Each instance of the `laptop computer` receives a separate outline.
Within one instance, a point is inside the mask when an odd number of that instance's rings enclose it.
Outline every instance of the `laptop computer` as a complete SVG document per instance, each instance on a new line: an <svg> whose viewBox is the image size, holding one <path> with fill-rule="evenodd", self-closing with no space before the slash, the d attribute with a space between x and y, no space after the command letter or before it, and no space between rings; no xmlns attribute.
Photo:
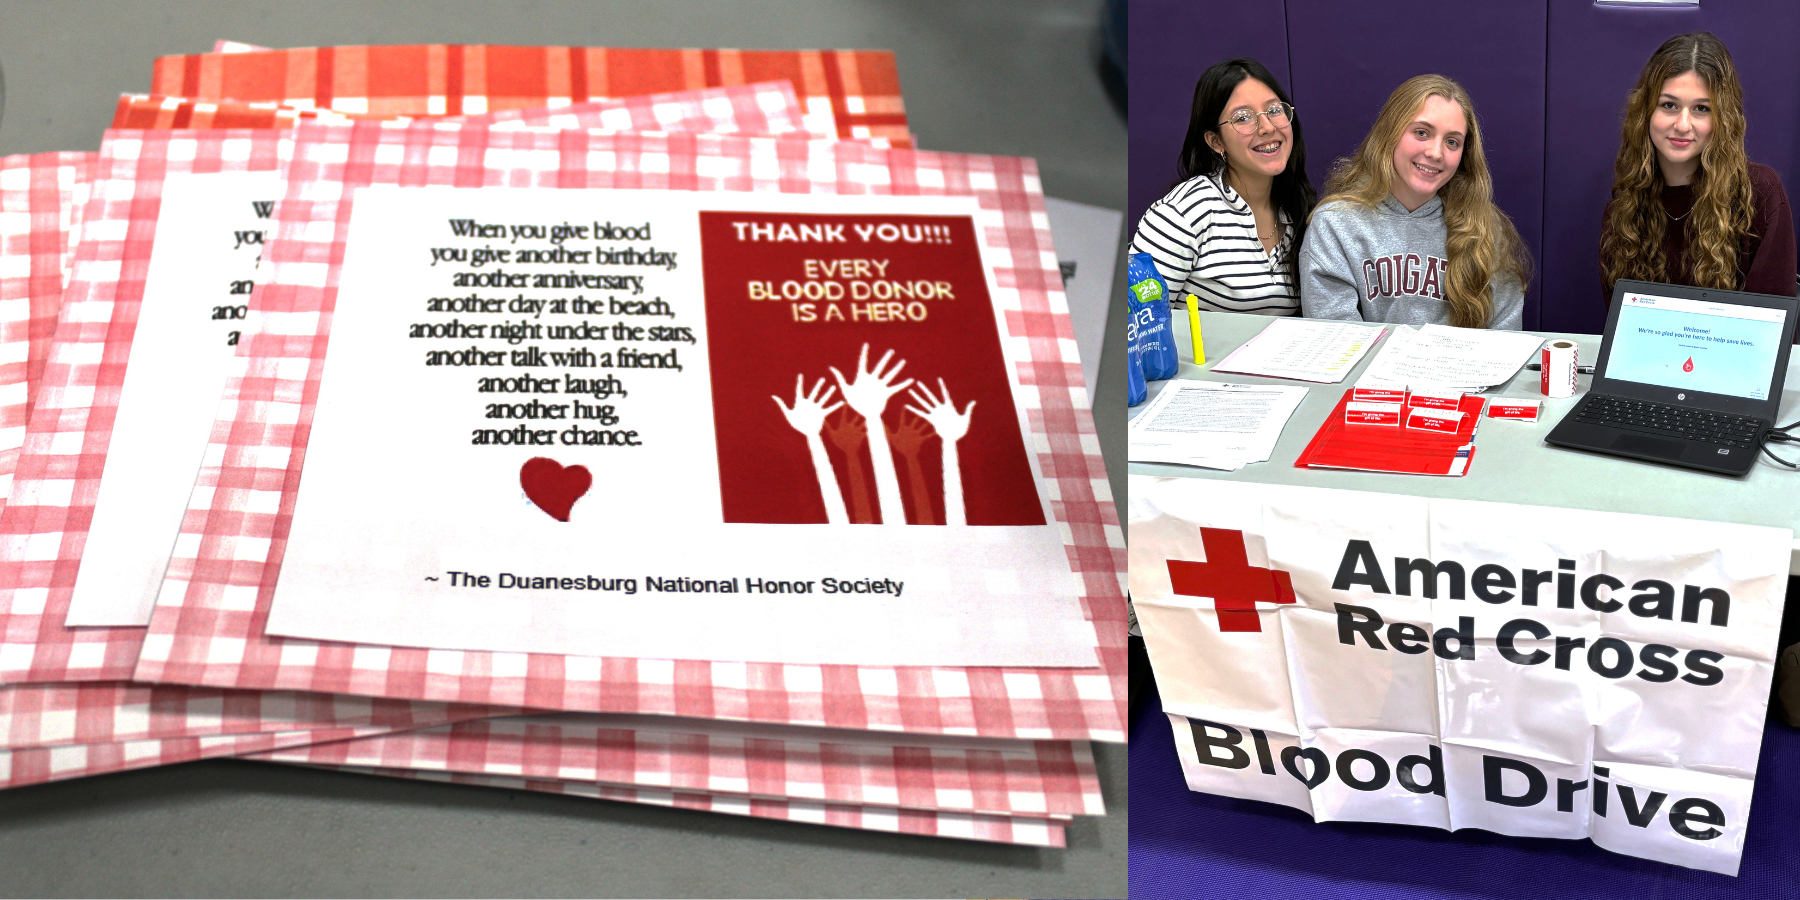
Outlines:
<svg viewBox="0 0 1800 900"><path fill-rule="evenodd" d="M1544 439L1550 444L1734 475L1746 474L1758 456L1765 432L1774 425L1796 329L1797 298L1622 280L1616 284L1590 389Z"/></svg>

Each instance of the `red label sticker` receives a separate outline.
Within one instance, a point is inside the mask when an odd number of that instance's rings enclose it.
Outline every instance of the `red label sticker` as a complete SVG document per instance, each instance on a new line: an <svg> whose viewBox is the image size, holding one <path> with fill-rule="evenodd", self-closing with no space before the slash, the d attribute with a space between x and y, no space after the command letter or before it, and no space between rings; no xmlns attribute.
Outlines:
<svg viewBox="0 0 1800 900"><path fill-rule="evenodd" d="M1397 403L1380 403L1351 401L1345 404L1345 423L1397 426L1400 421L1401 406Z"/></svg>
<svg viewBox="0 0 1800 900"><path fill-rule="evenodd" d="M1463 394L1458 393L1412 392L1407 402L1410 408L1424 408L1446 410L1456 410L1460 409Z"/></svg>
<svg viewBox="0 0 1800 900"><path fill-rule="evenodd" d="M1449 433L1455 433L1459 429L1463 415L1461 412L1448 412L1421 410L1414 410L1408 419L1408 428Z"/></svg>
<svg viewBox="0 0 1800 900"><path fill-rule="evenodd" d="M1361 402L1404 403L1407 397L1407 390L1400 389L1354 388L1351 397L1352 401Z"/></svg>
<svg viewBox="0 0 1800 900"><path fill-rule="evenodd" d="M1490 418L1516 419L1527 421L1536 421L1539 416L1541 406L1538 402L1522 403L1508 403L1495 401L1489 405L1488 412Z"/></svg>

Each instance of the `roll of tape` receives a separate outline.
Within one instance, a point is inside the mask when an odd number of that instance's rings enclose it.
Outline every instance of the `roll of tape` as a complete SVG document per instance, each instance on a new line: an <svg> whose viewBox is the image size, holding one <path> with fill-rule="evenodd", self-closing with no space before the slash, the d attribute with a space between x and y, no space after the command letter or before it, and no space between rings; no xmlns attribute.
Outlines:
<svg viewBox="0 0 1800 900"><path fill-rule="evenodd" d="M1549 342L1541 349L1541 390L1544 395L1553 398L1571 397L1575 391L1578 360L1578 346L1572 341L1558 340Z"/></svg>

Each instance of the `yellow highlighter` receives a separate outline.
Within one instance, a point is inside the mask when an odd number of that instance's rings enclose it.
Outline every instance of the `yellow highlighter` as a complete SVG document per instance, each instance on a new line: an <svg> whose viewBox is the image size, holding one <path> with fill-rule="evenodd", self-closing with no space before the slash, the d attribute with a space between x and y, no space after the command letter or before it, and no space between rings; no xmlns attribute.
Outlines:
<svg viewBox="0 0 1800 900"><path fill-rule="evenodd" d="M1200 321L1198 317L1197 308L1198 299L1196 295L1189 293L1186 297L1186 305L1190 326L1190 335L1192 340L1194 361L1195 365L1204 365L1206 361L1204 353Z"/></svg>

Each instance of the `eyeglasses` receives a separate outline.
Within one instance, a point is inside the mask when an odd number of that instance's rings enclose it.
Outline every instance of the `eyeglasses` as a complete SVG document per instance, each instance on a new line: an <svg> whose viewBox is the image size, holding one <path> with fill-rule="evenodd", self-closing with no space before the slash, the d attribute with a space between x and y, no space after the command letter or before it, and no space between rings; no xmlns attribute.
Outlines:
<svg viewBox="0 0 1800 900"><path fill-rule="evenodd" d="M1240 135L1253 135L1258 129L1258 117L1266 116L1271 127L1278 128L1285 127L1290 123L1295 107L1290 104L1278 102L1259 114L1248 110L1239 110L1219 125L1230 124Z"/></svg>

